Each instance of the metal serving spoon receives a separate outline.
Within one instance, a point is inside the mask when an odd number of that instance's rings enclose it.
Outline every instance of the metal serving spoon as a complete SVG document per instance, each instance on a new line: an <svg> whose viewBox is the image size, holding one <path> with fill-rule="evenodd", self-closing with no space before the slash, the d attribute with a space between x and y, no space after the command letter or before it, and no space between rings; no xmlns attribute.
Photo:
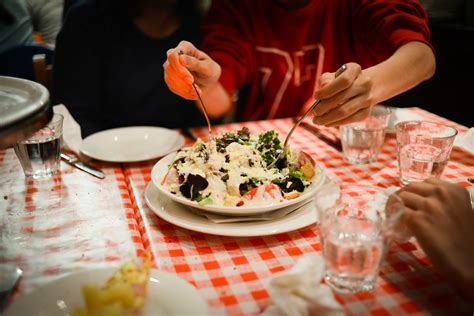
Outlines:
<svg viewBox="0 0 474 316"><path fill-rule="evenodd" d="M212 130L210 120L204 103L200 94L198 90L195 82L192 83L193 87L198 97L201 108L207 123L208 129L208 134L209 142L211 142L215 140L215 138L212 132ZM178 54L178 55L182 55L185 53L184 52L180 50Z"/></svg>
<svg viewBox="0 0 474 316"><path fill-rule="evenodd" d="M309 113L314 110L321 101L321 99L316 99L315 101L307 111L297 120L296 121L286 137L283 146L283 150L267 168L270 168L274 166L282 154L285 155L287 154L287 150L288 142L295 129L296 129ZM347 69L347 65L344 64L337 70L335 74L335 79Z"/></svg>

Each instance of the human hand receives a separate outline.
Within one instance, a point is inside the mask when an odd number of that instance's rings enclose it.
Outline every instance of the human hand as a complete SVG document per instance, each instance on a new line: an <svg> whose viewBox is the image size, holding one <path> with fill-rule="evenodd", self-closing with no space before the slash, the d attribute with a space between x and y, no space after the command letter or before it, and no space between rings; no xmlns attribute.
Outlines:
<svg viewBox="0 0 474 316"><path fill-rule="evenodd" d="M192 100L196 100L198 97L192 83L197 83L197 89L200 90L217 82L221 73L221 67L205 53L197 49L192 43L185 41L181 41L178 46L167 51L167 59L163 65L164 69L164 79L169 89L176 94L186 99Z"/></svg>
<svg viewBox="0 0 474 316"><path fill-rule="evenodd" d="M408 184L397 193L404 202L406 207L403 220L407 226L415 236L423 249L435 266L455 287L459 289L461 294L474 304L474 253L473 249L474 241L473 229L474 225L474 211L472 210L469 193L463 186L432 178L423 182Z"/></svg>
<svg viewBox="0 0 474 316"><path fill-rule="evenodd" d="M364 119L368 117L370 113L372 105L374 105L372 98L372 90L373 82L371 78L362 71L361 66L355 63L346 63L347 69L336 78L334 73L324 73L320 79L320 88L315 95L315 99L321 99L320 103L313 112L314 116L313 121L317 125L336 126L346 124Z"/></svg>

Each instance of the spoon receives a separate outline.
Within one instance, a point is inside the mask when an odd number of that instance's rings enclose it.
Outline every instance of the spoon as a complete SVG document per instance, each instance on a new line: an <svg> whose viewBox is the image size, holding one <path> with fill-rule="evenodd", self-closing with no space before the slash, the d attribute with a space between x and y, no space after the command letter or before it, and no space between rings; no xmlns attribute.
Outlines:
<svg viewBox="0 0 474 316"><path fill-rule="evenodd" d="M208 128L208 134L209 142L213 142L215 139L213 135L210 121L205 105L202 99L201 95L198 90L195 82L192 83L193 87L198 97L201 108L203 113L205 117ZM184 52L180 50L178 54L178 55L182 55L185 53Z"/></svg>
<svg viewBox="0 0 474 316"><path fill-rule="evenodd" d="M296 121L291 129L287 135L284 142L283 147L284 150L278 154L278 155L275 159L268 167L269 168L273 167L274 163L275 165L279 158L280 160L280 155L282 154L286 155L287 151L288 142L295 129L296 129L309 113L314 110L321 101L321 99L316 99L315 101L307 111L297 120ZM347 69L347 65L344 64L337 70L335 74L335 79Z"/></svg>
<svg viewBox="0 0 474 316"><path fill-rule="evenodd" d="M5 264L7 265L0 265L0 314L4 309L13 290L21 277L23 273L19 267L11 265Z"/></svg>

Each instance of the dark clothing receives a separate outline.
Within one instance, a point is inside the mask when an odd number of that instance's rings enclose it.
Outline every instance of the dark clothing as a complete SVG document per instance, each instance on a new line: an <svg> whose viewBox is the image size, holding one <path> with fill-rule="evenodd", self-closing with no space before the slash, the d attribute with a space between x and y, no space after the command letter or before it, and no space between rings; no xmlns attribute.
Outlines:
<svg viewBox="0 0 474 316"><path fill-rule="evenodd" d="M168 38L158 40L147 37L133 23L131 16L111 6L104 6L101 0L78 1L68 12L65 23L57 39L55 59L53 70L53 103L64 103L81 126L83 136L102 130L117 127L139 125L161 126L170 128L206 125L194 102L185 100L171 92L165 84L162 65L166 58L166 52L169 48L177 46L181 40L188 40L192 42L200 42L198 19L183 19L183 26Z"/></svg>

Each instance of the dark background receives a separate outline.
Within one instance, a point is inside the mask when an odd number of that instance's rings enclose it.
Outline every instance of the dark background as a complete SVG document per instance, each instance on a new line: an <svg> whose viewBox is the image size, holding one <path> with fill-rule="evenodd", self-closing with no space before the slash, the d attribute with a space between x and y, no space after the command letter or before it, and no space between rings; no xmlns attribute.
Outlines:
<svg viewBox="0 0 474 316"><path fill-rule="evenodd" d="M394 106L403 107L417 106L469 127L474 127L474 0L456 1L457 0L437 1L432 1L425 2L441 2L445 5L452 5L451 10L445 6L438 9L427 6L427 10L430 16L430 27L432 34L432 43L436 51L436 73L432 78L409 91L383 103Z"/></svg>

